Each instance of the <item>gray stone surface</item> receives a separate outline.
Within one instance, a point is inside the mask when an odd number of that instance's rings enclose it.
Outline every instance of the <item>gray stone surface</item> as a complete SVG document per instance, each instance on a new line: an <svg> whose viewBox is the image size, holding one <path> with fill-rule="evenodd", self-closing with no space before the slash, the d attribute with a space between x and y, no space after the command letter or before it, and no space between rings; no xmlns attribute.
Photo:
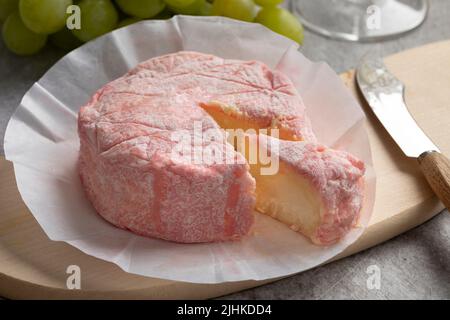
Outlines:
<svg viewBox="0 0 450 320"><path fill-rule="evenodd" d="M438 216L421 226L374 248L358 254L274 283L224 297L230 299L373 299L450 299L450 215L445 211ZM369 51L376 52L381 55L386 55L435 41L450 39L450 0L431 0L431 11L425 24L418 29L402 37L387 41L366 44L342 42L323 38L306 31L305 43L301 51L309 58L316 61L326 61L338 73L355 66L362 55ZM27 90L37 80L64 54L59 50L49 47L38 55L25 58L15 56L7 51L0 41L0 154L3 154L3 137L7 122ZM381 274L380 289L368 289L366 284L368 277L367 268L373 265L377 266Z"/></svg>

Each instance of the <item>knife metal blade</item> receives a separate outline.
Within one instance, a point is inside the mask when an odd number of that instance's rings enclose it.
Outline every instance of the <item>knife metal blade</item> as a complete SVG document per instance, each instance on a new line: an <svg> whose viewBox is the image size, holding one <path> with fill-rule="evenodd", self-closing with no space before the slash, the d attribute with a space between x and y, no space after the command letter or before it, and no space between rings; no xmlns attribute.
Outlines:
<svg viewBox="0 0 450 320"><path fill-rule="evenodd" d="M404 98L405 87L402 82L389 72L381 59L365 55L357 69L356 78L361 91L370 106L377 117L398 145L407 156L417 158L426 151L440 151L437 147L425 134L408 111Z"/></svg>

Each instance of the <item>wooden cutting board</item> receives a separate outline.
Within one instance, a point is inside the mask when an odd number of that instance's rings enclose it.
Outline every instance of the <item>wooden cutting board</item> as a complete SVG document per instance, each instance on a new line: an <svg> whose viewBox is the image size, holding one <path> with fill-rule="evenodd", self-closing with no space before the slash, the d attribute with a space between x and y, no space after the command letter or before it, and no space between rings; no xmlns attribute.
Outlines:
<svg viewBox="0 0 450 320"><path fill-rule="evenodd" d="M167 298L205 298L214 297L261 285L276 280L258 281L245 281L212 285L175 282L128 274L115 265L87 255L65 243L49 240L22 201L16 186L12 164L0 157L0 296L11 298ZM406 158L370 112L366 104L361 101L367 116L367 128L374 159L374 164L377 176L377 192L373 216L369 227L361 238L336 259L341 258L376 245L424 222L442 210L443 206L432 193L419 171L415 160ZM450 41L433 44L403 52L389 57L385 60L391 71L407 85L406 98L408 106L418 123L448 157L450 154ZM78 265L81 270L81 290L68 290L66 286L68 275L66 271L69 265ZM358 98L362 99L355 88L354 72L350 71L341 76L343 80Z"/></svg>

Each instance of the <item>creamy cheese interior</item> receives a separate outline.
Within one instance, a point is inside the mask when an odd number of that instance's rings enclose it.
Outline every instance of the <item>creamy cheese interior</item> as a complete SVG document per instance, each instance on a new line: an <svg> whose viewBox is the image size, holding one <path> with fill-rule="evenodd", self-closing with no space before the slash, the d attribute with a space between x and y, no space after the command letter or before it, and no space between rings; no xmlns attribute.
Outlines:
<svg viewBox="0 0 450 320"><path fill-rule="evenodd" d="M230 107L223 109L217 104L202 104L203 109L212 117L221 128L226 129L240 129L244 130L253 129L262 129L256 125L256 123L248 121L242 118L243 117L239 118L238 110L234 108Z"/></svg>
<svg viewBox="0 0 450 320"><path fill-rule="evenodd" d="M279 127L277 121L275 120L268 126L263 126L255 121L253 121L242 115L238 109L234 107L230 106L223 105L217 102L212 102L208 103L201 103L200 105L217 123L221 128L226 129L240 129L244 130L253 129L258 130L263 129L267 129L266 135L271 135L271 129L279 129L279 138L285 140L296 141L300 140L288 130Z"/></svg>
<svg viewBox="0 0 450 320"><path fill-rule="evenodd" d="M260 164L250 165L252 175L256 181L256 191L257 197L256 206L256 210L272 217L287 225L295 231L299 231L307 236L311 236L320 224L320 218L321 204L320 200L308 181L281 162L278 173L274 175L261 175Z"/></svg>

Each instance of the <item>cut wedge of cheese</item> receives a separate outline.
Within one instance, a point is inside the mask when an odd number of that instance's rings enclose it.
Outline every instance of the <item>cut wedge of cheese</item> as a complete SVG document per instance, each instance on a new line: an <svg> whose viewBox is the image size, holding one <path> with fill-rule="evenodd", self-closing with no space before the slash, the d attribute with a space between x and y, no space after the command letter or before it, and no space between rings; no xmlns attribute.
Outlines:
<svg viewBox="0 0 450 320"><path fill-rule="evenodd" d="M314 243L320 245L330 245L337 242L349 232L357 224L363 204L364 170L364 163L345 151L334 150L315 142L287 141L260 134L248 137L247 145L253 146L257 144L258 160L251 159L249 155L249 147L246 148L245 156L250 164L250 171L256 182L256 210L272 217L287 225L293 230L302 233ZM271 162L265 166L261 164L261 155L267 158L263 163Z"/></svg>
<svg viewBox="0 0 450 320"><path fill-rule="evenodd" d="M280 139L263 134L245 134L246 130L251 129L255 132L262 128L257 122L246 118L234 109L218 103L201 105L223 129L242 129L241 133L234 136L229 142L233 144L235 148L245 156L250 166L250 172L256 181L256 210L282 222L295 231L301 233L307 237L314 243L320 245L330 245L340 240L357 224L363 203L364 170L364 163L347 152L332 149L318 143L309 141L291 141L286 138L286 134L280 134Z"/></svg>

